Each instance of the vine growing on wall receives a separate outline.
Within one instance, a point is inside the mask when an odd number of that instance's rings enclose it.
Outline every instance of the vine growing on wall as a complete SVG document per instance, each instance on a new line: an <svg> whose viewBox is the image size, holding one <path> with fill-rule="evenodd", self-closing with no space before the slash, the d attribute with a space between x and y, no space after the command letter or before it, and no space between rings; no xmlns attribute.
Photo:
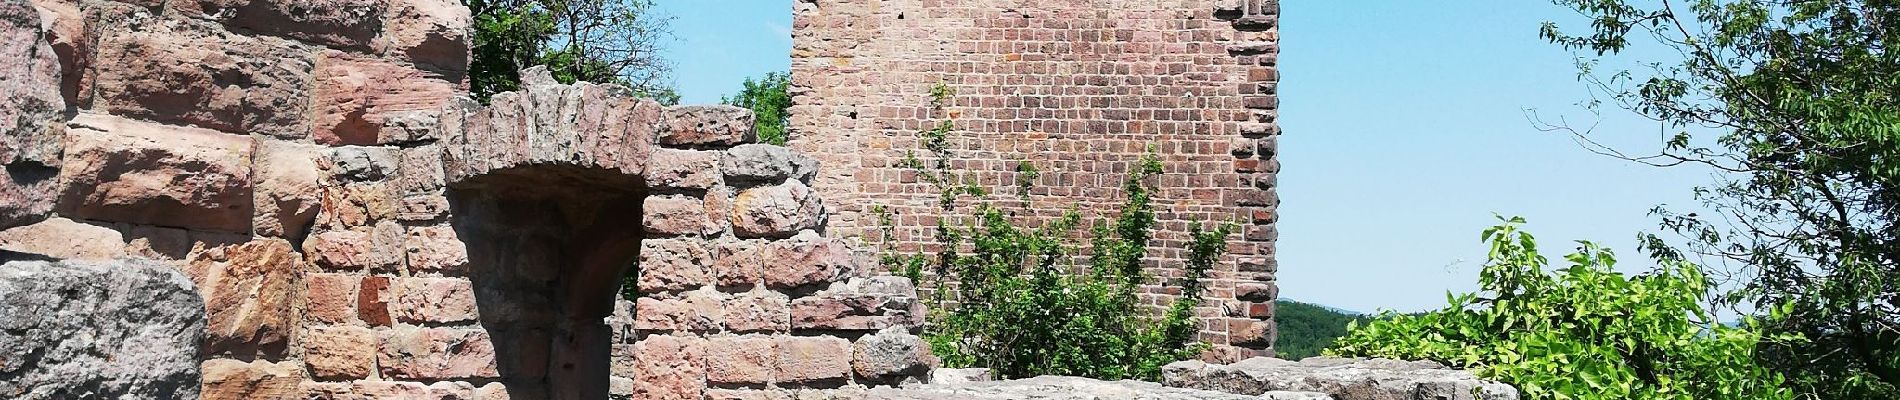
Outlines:
<svg viewBox="0 0 1900 400"><path fill-rule="evenodd" d="M1074 205L1058 217L1035 226L1022 226L1011 208L1000 206L970 173L952 168L949 140L957 124L944 110L955 92L940 82L930 90L930 116L944 116L917 135L925 154L907 151L901 163L935 191L942 218L919 251L901 251L893 246L894 218L888 207L872 206L881 228L884 265L933 289L930 300L934 306L925 329L925 337L946 367L987 367L997 378L1024 378L1047 374L1083 376L1101 379L1159 379L1161 365L1197 356L1209 346L1194 339L1200 325L1194 309L1201 304L1207 273L1224 253L1226 238L1237 228L1235 223L1192 223L1184 277L1173 283L1183 293L1158 314L1138 297L1143 285L1155 280L1144 271L1143 259L1151 248L1156 215L1151 192L1163 165L1151 151L1140 159L1122 182L1123 202L1112 217L1099 218L1089 225L1087 253L1074 244L1086 222ZM1026 204L1040 171L1027 161L1017 164L1016 195ZM1078 265L1076 260L1085 254L1088 265Z"/></svg>

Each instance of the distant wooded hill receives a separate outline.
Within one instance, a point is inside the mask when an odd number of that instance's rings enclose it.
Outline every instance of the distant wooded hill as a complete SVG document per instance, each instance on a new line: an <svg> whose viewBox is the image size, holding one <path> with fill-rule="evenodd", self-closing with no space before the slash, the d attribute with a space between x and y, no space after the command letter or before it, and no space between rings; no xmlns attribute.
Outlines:
<svg viewBox="0 0 1900 400"><path fill-rule="evenodd" d="M1277 338L1274 346L1278 357L1290 360L1296 360L1317 355L1346 333L1346 324L1357 319L1362 325L1373 318L1371 316L1324 306L1289 300L1276 301L1275 318L1278 327Z"/></svg>

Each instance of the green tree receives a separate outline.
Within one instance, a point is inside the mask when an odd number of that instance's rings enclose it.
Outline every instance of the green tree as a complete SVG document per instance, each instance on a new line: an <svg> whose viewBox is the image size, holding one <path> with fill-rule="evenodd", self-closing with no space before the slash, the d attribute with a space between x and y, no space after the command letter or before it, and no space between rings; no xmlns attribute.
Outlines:
<svg viewBox="0 0 1900 400"><path fill-rule="evenodd" d="M1591 19L1591 28L1574 35L1546 22L1541 37L1578 53L1582 80L1606 95L1608 102L1661 122L1671 135L1658 149L1627 152L1597 144L1586 130L1557 125L1597 152L1657 166L1700 165L1726 172L1726 179L1695 192L1712 214L1657 209L1666 231L1682 236L1685 246L1673 249L1658 237L1646 236L1647 248L1666 259L1694 256L1722 262L1719 272L1730 280L1716 301L1743 311L1787 305L1791 313L1765 322L1774 331L1798 334L1806 340L1769 346L1761 354L1815 398L1900 398L1900 174L1900 23L1900 2L1889 0L1740 1L1634 2L1619 0L1556 0ZM1638 40L1666 50L1664 59L1639 60L1640 70L1600 70L1602 59L1622 52Z"/></svg>
<svg viewBox="0 0 1900 400"><path fill-rule="evenodd" d="M519 69L544 64L557 80L564 83L580 81L618 84L630 88L638 95L654 98L665 104L677 104L679 95L666 82L672 66L659 54L660 45L670 36L670 18L659 14L652 0L464 0L474 19L470 79L473 95L484 100L492 94L519 89Z"/></svg>
<svg viewBox="0 0 1900 400"><path fill-rule="evenodd" d="M1513 218L1482 233L1491 250L1479 276L1480 293L1448 295L1448 307L1418 315L1385 315L1363 327L1354 322L1329 355L1435 360L1457 367L1476 369L1478 375L1518 386L1526 399L1676 399L1729 400L1793 399L1782 375L1756 363L1756 345L1774 340L1749 323L1740 328L1721 325L1703 308L1708 283L1700 267L1687 262L1664 261L1659 269L1644 275L1628 276L1614 271L1614 253L1585 240L1566 260L1569 266L1551 271L1531 234L1517 230L1523 219Z"/></svg>
<svg viewBox="0 0 1900 400"><path fill-rule="evenodd" d="M760 141L783 146L789 138L787 127L789 120L789 108L792 104L790 93L789 74L784 72L772 72L757 80L748 77L744 82L742 90L734 96L722 98L721 103L749 109L753 111L756 118L756 129Z"/></svg>
<svg viewBox="0 0 1900 400"><path fill-rule="evenodd" d="M1332 346L1336 339L1346 334L1348 325L1355 322L1362 324L1370 322L1372 318L1368 316L1348 314L1318 305L1282 299L1276 300L1274 315L1276 335L1274 347L1277 357L1292 360L1297 360L1321 354L1323 350Z"/></svg>
<svg viewBox="0 0 1900 400"><path fill-rule="evenodd" d="M905 252L892 248L891 214L881 206L872 208L882 223L886 266L931 288L933 306L924 334L933 351L948 367L987 367L1000 378L1024 378L1047 374L1084 376L1102 379L1159 379L1162 365L1196 356L1207 347L1195 339L1199 327L1195 312L1205 291L1203 280L1222 254L1236 224L1191 224L1184 277L1175 283L1183 294L1158 314L1136 296L1153 279L1144 272L1142 258L1148 253L1156 215L1150 193L1163 165L1150 153L1133 166L1123 185L1124 202L1113 218L1093 224L1087 267L1076 265L1078 231L1085 225L1082 215L1073 209L1039 226L1025 226L996 199L983 199L990 191L973 184L972 176L951 169L948 139L954 123L946 118L919 135L928 157L909 153L902 162L941 194L938 203L945 215L921 252ZM1027 196L1036 174L1031 163L1019 163L1018 196ZM932 90L933 113L940 113L952 92L941 84ZM979 201L961 205L966 197Z"/></svg>

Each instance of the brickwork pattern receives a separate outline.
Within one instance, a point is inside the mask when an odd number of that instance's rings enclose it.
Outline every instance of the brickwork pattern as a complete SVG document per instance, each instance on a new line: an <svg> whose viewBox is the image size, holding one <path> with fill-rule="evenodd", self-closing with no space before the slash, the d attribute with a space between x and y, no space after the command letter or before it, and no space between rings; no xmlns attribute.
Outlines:
<svg viewBox="0 0 1900 400"><path fill-rule="evenodd" d="M833 235L877 241L870 205L884 205L894 210L897 242L915 248L936 223L935 192L898 164L906 150L919 149L916 132L950 116L957 121L951 144L956 168L976 172L980 183L993 187L1014 186L1018 161L1032 162L1042 171L1022 216L1031 219L1055 216L1072 204L1099 212L1119 203L1117 187L1131 164L1149 148L1161 156L1167 172L1159 178L1157 243L1168 250L1151 253L1151 272L1161 279L1180 277L1189 222L1236 219L1245 226L1229 244L1229 257L1213 272L1202 338L1224 346L1215 358L1231 360L1270 351L1274 297L1277 148L1277 0L1018 1L1014 0L798 0L794 12L792 146L820 158L825 167L813 186L839 206L828 227ZM927 93L939 81L957 92L945 115L932 115ZM1176 295L1156 284L1146 298L1159 304Z"/></svg>
<svg viewBox="0 0 1900 400"><path fill-rule="evenodd" d="M907 279L874 276L866 256L841 240L818 234L827 207L809 184L818 162L786 148L753 143L751 113L725 106L663 107L614 85L557 85L543 71L526 73L523 91L499 94L486 106L465 98L468 11L452 0L190 1L34 1L42 22L5 25L44 40L60 70L41 86L59 85L66 112L28 135L0 132L57 156L42 163L58 171L50 211L31 211L28 225L0 229L0 250L75 261L141 257L180 269L194 281L207 313L201 369L205 399L835 398L926 376L933 362L915 331L922 313ZM622 273L636 274L636 301L618 301Z"/></svg>

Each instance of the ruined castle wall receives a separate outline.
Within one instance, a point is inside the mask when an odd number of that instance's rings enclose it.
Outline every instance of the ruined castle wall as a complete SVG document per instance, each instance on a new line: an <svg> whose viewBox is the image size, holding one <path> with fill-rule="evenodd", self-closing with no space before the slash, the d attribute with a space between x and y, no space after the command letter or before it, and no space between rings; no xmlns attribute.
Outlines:
<svg viewBox="0 0 1900 400"><path fill-rule="evenodd" d="M206 313L199 369L206 399L513 398L819 398L917 379L932 365L917 329L915 292L907 280L880 276L849 243L817 233L827 208L809 185L816 161L781 147L753 144L751 113L732 107L663 107L613 85L556 85L545 73L527 75L523 90L497 95L486 106L466 99L468 11L453 0L77 0L0 0L0 38L0 70L23 79L0 79L0 162L9 171L0 182L0 255L67 260L148 259L184 272L194 282ZM636 284L621 289L622 275L634 275Z"/></svg>
<svg viewBox="0 0 1900 400"><path fill-rule="evenodd" d="M1229 244L1230 256L1213 272L1202 338L1258 351L1271 345L1276 204L1277 0L872 0L797 0L794 12L792 146L819 157L825 166L814 186L839 208L829 224L832 234L876 241L872 204L894 209L897 241L910 246L934 228L936 191L898 165L906 150L919 150L917 132L946 117L930 113L928 92L939 81L957 92L947 111L957 121L951 142L956 168L975 171L983 184L993 188L1014 186L1017 161L1029 161L1042 172L1027 208L1034 216L1049 217L1074 204L1099 213L1120 202L1118 185L1138 157L1151 146L1166 165L1156 197L1160 222L1151 272L1162 278L1180 277L1188 223L1237 219L1243 226ZM1162 302L1173 294L1157 285L1149 299Z"/></svg>

